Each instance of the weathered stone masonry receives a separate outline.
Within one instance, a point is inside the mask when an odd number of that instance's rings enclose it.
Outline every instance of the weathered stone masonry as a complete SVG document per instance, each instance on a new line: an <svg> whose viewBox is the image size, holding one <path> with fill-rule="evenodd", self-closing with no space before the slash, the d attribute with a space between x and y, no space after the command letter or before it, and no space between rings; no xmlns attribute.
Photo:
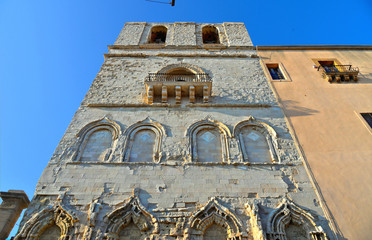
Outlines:
<svg viewBox="0 0 372 240"><path fill-rule="evenodd" d="M284 117L268 84L244 24L240 23L198 24L188 23L126 23L115 44L110 46L101 69L75 115L38 183L35 195L24 217L16 239L48 239L52 236L62 239L295 239L325 239L333 236L287 127ZM218 41L213 42L214 33L218 33Z"/></svg>

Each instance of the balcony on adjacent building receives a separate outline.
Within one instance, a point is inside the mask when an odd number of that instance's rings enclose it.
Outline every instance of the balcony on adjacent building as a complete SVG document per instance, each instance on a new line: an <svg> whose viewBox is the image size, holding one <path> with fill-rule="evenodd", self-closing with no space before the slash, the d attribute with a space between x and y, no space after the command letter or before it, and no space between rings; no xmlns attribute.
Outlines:
<svg viewBox="0 0 372 240"><path fill-rule="evenodd" d="M323 79L324 78L330 82L335 81L337 82L353 80L356 81L358 80L359 67L352 67L352 65L342 65L326 64L322 64L318 66L318 71L322 72Z"/></svg>
<svg viewBox="0 0 372 240"><path fill-rule="evenodd" d="M156 102L166 103L173 102L180 105L182 98L187 97L190 103L196 103L199 98L201 102L206 103L209 101L209 96L211 95L212 83L212 79L208 74L204 73L202 74L186 73L183 71L178 72L164 73L151 73L146 77L145 82L147 103L152 104Z"/></svg>

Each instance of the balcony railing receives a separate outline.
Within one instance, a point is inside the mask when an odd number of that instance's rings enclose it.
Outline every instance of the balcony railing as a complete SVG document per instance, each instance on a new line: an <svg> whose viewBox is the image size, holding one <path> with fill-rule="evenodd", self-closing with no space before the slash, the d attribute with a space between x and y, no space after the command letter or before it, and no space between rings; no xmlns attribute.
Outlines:
<svg viewBox="0 0 372 240"><path fill-rule="evenodd" d="M320 68L321 69L325 72L327 73L331 73L344 74L351 73L357 73L359 72L359 68L357 67L352 67L352 65L340 65L324 66L320 65L318 68L318 72Z"/></svg>
<svg viewBox="0 0 372 240"><path fill-rule="evenodd" d="M323 78L327 79L330 82L334 81L339 82L344 81L348 81L351 79L355 81L359 80L358 79L359 68L357 67L352 67L352 65L333 65L327 66L321 65L318 67L318 71L320 70L322 73Z"/></svg>
<svg viewBox="0 0 372 240"><path fill-rule="evenodd" d="M146 77L145 82L158 82L156 81L165 82L212 82L212 78L207 74L179 74L159 73L148 73L150 74Z"/></svg>

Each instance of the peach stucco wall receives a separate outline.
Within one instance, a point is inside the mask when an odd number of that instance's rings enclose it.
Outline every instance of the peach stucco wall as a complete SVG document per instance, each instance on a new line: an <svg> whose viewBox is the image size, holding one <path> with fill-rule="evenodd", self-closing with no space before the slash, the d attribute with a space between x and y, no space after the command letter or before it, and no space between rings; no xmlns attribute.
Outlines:
<svg viewBox="0 0 372 240"><path fill-rule="evenodd" d="M271 81L272 85L283 108L285 114L296 136L324 197L326 204L343 234L345 239L372 239L372 131L360 118L359 112L372 112L372 48L364 50L341 50L337 49L319 50L259 50L260 59L265 63L281 63L285 69L289 78L285 81ZM335 58L343 64L352 64L360 69L359 82L329 83L313 67L313 58Z"/></svg>

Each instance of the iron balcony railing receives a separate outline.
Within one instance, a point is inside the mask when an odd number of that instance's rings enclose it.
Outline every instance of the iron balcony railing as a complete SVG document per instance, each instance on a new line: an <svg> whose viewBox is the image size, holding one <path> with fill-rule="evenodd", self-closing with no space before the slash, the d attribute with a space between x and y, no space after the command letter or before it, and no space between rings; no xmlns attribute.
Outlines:
<svg viewBox="0 0 372 240"><path fill-rule="evenodd" d="M359 68L357 67L352 67L352 65L338 65L324 66L320 65L318 68L318 72L321 68L323 72L327 74L337 73L340 74L353 73L357 73L359 72Z"/></svg>
<svg viewBox="0 0 372 240"><path fill-rule="evenodd" d="M173 82L212 82L212 78L207 74L179 74L159 73L148 73L150 74L146 77L145 82L154 82L159 81L166 82L164 81Z"/></svg>

